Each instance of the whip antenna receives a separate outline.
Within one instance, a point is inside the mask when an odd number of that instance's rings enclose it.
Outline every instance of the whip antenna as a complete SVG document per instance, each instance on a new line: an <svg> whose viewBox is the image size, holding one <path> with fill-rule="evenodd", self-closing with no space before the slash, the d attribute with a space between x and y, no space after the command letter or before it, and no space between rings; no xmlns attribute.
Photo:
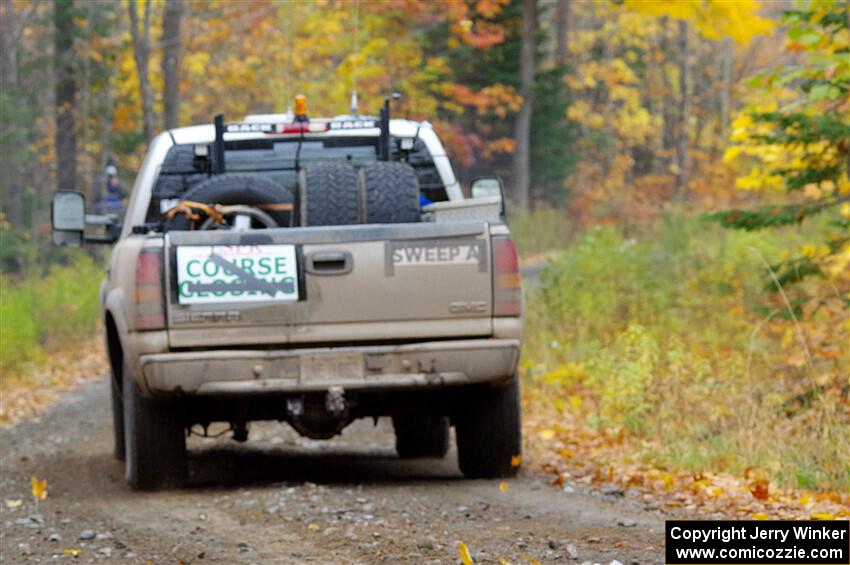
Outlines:
<svg viewBox="0 0 850 565"><path fill-rule="evenodd" d="M359 0L355 0L354 5L354 35L353 39L354 45L354 56L352 59L352 70L351 74L352 78L352 93L350 103L350 115L354 116L358 116L358 101L356 77L357 66L357 60L359 53Z"/></svg>

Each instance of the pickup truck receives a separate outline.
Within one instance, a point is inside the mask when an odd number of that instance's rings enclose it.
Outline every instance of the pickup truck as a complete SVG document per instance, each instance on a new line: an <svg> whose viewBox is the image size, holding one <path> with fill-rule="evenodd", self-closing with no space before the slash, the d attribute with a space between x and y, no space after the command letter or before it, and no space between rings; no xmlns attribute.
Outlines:
<svg viewBox="0 0 850 565"><path fill-rule="evenodd" d="M392 417L400 457L443 457L448 452L450 427L455 429L459 468L466 477L491 478L516 474L521 447L518 366L522 334L522 297L516 252L505 219L503 189L497 176L475 179L466 200L439 137L428 123L389 119L388 103L378 119L353 116L309 120L306 113L252 116L232 125L218 116L213 124L173 129L153 138L133 187L123 219L85 214L85 196L75 192L57 192L52 211L55 243L74 246L87 242L114 242L107 276L101 287L102 318L111 372L115 456L125 462L126 480L135 490L180 486L187 481L187 435L205 434L211 422L228 423L236 441L246 441L252 420L284 421L305 437L330 439L356 418Z"/></svg>

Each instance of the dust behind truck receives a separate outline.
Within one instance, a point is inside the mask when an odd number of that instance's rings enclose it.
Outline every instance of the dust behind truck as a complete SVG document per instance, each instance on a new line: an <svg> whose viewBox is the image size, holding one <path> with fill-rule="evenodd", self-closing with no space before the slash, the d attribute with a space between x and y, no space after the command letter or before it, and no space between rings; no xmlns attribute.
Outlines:
<svg viewBox="0 0 850 565"><path fill-rule="evenodd" d="M388 100L378 117L347 115L324 119L308 118L304 99L297 99L295 113L247 116L240 123L227 123L219 114L212 124L173 129L154 138L135 181L124 218L86 214L83 194L59 191L53 201L54 241L72 247L88 242L114 243L108 274L101 288L103 322L110 364L116 458L124 460L127 482L136 490L180 486L187 480L187 432L203 433L213 421L228 423L234 440L246 441L251 420L284 421L305 437L331 439L356 418L392 417L399 457L445 457L451 429L455 429L460 471L469 478L509 477L517 472L521 445L519 391L516 373L522 338L522 297L516 250L506 225L502 182L496 177L476 178L466 199L440 140L430 124L390 118Z"/></svg>

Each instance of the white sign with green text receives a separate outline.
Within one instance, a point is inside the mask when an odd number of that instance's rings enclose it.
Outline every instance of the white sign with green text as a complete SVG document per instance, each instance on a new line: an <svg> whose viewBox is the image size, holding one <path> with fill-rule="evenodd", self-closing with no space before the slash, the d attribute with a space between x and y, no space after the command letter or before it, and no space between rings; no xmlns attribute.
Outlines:
<svg viewBox="0 0 850 565"><path fill-rule="evenodd" d="M294 245L246 245L242 246L182 246L177 248L177 266L178 296L180 304L218 304L240 302L270 302L295 301L299 300L296 253Z"/></svg>

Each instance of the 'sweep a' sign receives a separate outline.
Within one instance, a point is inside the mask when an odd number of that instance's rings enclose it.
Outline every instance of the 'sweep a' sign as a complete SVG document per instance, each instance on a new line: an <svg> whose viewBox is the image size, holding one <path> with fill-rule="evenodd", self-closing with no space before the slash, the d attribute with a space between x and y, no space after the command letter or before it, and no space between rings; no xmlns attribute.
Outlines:
<svg viewBox="0 0 850 565"><path fill-rule="evenodd" d="M242 302L295 301L299 299L296 253L294 245L254 245L250 246L182 246L177 248L177 263L178 299L180 304L209 304Z"/></svg>

